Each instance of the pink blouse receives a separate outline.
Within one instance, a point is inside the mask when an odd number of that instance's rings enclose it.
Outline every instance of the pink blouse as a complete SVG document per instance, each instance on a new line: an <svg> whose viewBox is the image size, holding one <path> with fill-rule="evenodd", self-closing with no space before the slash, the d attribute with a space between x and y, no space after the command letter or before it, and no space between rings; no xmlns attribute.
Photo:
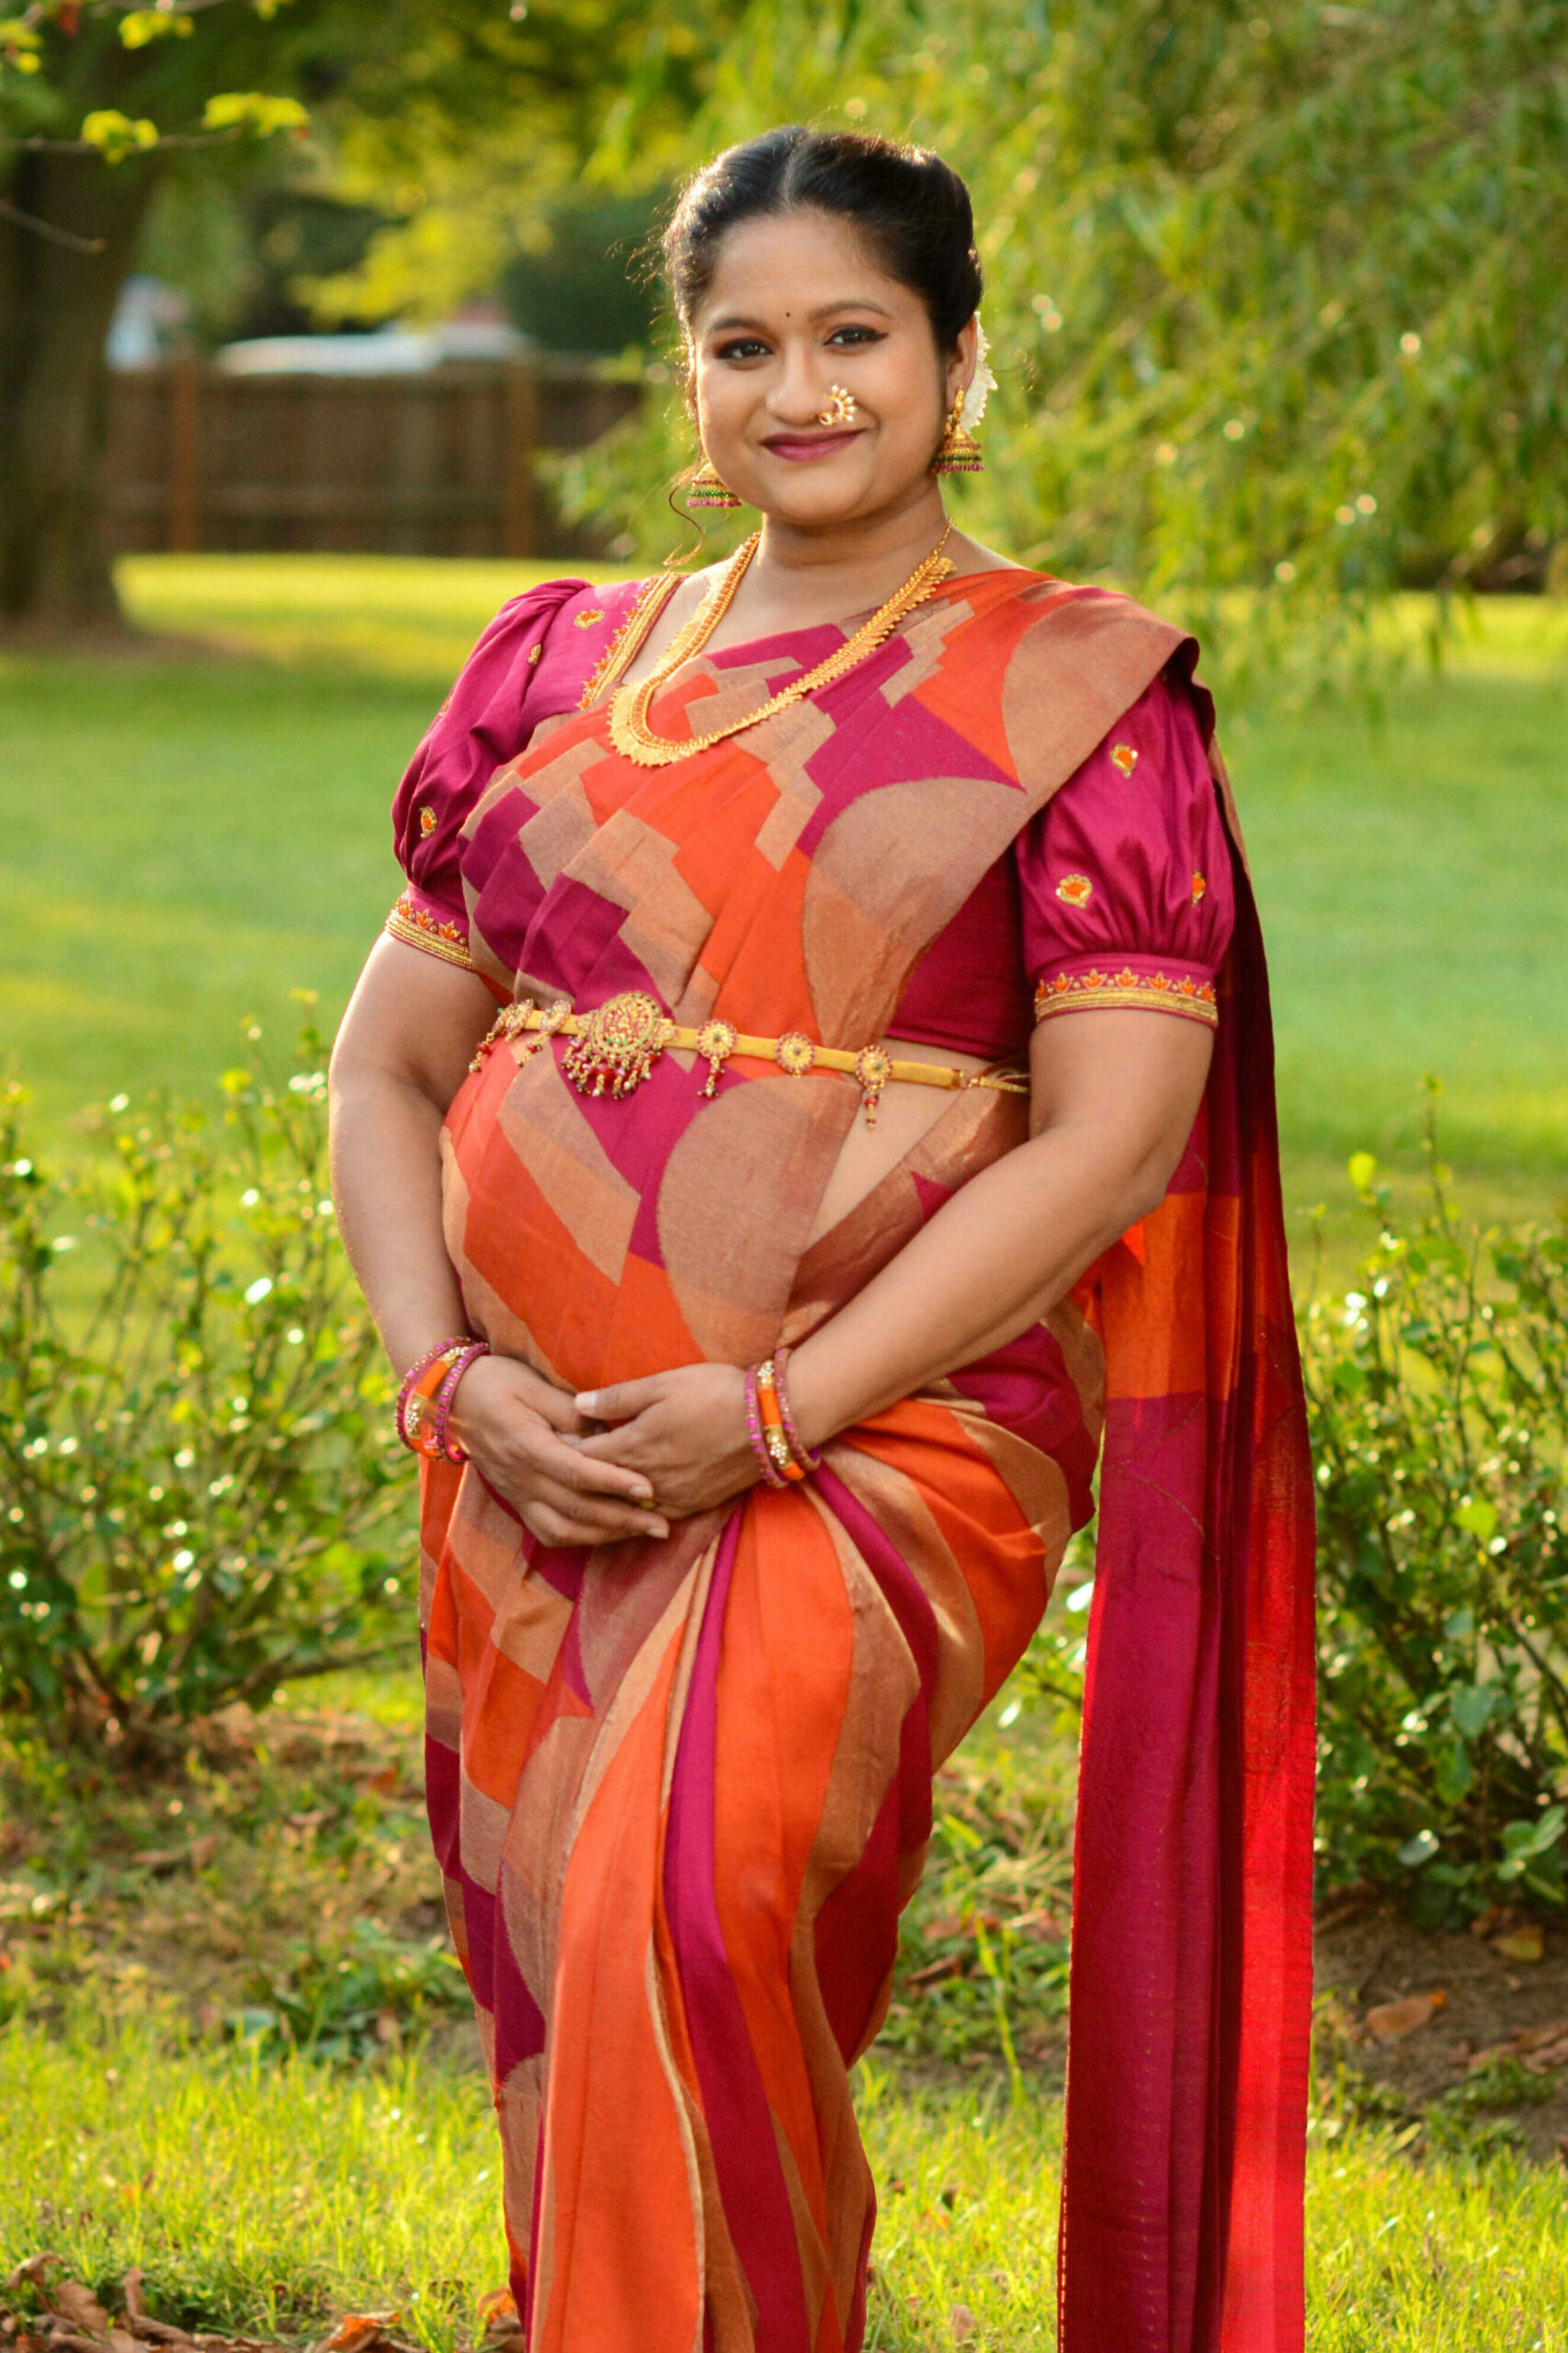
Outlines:
<svg viewBox="0 0 1568 2353"><path fill-rule="evenodd" d="M1018 1057L1036 1020L1079 1010L1117 1006L1164 1011L1211 1023L1217 1019L1216 981L1229 946L1235 904L1230 850L1192 691L1175 666L1153 682L995 864L912 971L888 1029L892 1037L999 1060ZM449 961L469 964L461 827L494 770L520 750L541 718L575 708L598 637L636 587L598 590L569 578L550 583L506 605L484 631L405 773L393 809L396 852L408 883L387 922L392 936Z"/></svg>

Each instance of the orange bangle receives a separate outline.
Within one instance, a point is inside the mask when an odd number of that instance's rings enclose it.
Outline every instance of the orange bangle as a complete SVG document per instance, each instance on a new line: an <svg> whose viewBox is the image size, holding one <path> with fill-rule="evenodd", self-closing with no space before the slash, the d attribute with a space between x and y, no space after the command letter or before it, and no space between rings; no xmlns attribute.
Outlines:
<svg viewBox="0 0 1568 2353"><path fill-rule="evenodd" d="M415 1453L434 1454L437 1450L429 1427L432 1408L455 1357L460 1352L462 1343L458 1343L435 1359L414 1384L405 1404L403 1419L407 1443Z"/></svg>
<svg viewBox="0 0 1568 2353"><path fill-rule="evenodd" d="M785 1478L796 1482L803 1482L807 1475L805 1468L797 1459L785 1427L775 1384L773 1358L769 1357L757 1368L756 1383L758 1404L763 1424L764 1438L770 1459Z"/></svg>

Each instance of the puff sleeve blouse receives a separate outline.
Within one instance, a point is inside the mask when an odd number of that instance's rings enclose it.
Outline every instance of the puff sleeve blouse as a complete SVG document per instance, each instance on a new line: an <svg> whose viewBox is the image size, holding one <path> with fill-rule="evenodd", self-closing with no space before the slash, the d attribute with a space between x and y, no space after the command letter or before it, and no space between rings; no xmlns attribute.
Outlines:
<svg viewBox="0 0 1568 2353"><path fill-rule="evenodd" d="M1062 1013L1113 1007L1156 1010L1213 1024L1218 1018L1216 981L1229 947L1235 909L1231 854L1197 710L1185 680L1161 674L1019 835L915 968L890 1027L894 1037L995 1058L1020 1054L1035 1021Z"/></svg>
<svg viewBox="0 0 1568 2353"><path fill-rule="evenodd" d="M1217 1019L1216 982L1235 918L1231 855L1193 696L1180 676L1159 676L1019 835L914 968L888 1029L892 1037L998 1059L1021 1055L1035 1020L1089 1008L1124 1006L1164 1011L1212 1023ZM552 581L508 602L487 627L412 759L393 803L394 841L406 884L386 923L394 938L471 970L461 828L492 775L524 745L541 716L576 705L584 661L562 623L568 608L590 594L599 598L579 620L604 624L606 594L573 578Z"/></svg>
<svg viewBox="0 0 1568 2353"><path fill-rule="evenodd" d="M563 607L587 587L579 578L556 579L507 602L486 627L410 763L392 804L394 847L407 883L386 922L391 936L445 960L471 969L467 910L460 870L462 826L494 772L518 753L546 710L562 707L559 696L551 699L541 667L552 625ZM581 683L574 677L570 701Z"/></svg>

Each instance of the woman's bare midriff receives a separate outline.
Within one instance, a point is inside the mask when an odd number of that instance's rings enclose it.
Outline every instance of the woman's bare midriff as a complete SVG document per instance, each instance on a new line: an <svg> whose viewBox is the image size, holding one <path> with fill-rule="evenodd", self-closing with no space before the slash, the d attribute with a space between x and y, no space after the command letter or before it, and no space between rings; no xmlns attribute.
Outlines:
<svg viewBox="0 0 1568 2353"><path fill-rule="evenodd" d="M843 1143L821 1200L810 1239L813 1243L838 1223L901 1163L954 1102L953 1093L943 1087L897 1081L889 1084L881 1099L875 1127L869 1127L864 1116L858 1114ZM991 1066L986 1058L889 1036L881 1042L894 1058L978 1073Z"/></svg>

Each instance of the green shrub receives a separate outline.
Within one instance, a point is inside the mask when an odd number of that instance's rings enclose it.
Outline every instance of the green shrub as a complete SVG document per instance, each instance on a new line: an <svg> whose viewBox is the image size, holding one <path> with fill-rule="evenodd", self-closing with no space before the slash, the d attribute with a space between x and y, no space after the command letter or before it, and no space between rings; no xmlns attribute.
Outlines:
<svg viewBox="0 0 1568 2353"><path fill-rule="evenodd" d="M193 1717L407 1640L408 1490L390 1433L387 1374L337 1242L326 1189L322 1041L307 1030L295 1074L275 1085L253 1058L224 1075L222 1113L157 1106L139 1118L120 1096L96 1121L105 1148L51 1176L24 1149L19 1093L0 1105L0 1705L31 1710L48 1736L64 1741L96 1732L136 1755Z"/></svg>
<svg viewBox="0 0 1568 2353"><path fill-rule="evenodd" d="M1407 1892L1417 1919L1435 1926L1505 1900L1562 1905L1568 1790L1568 1550L1562 1525L1568 1425L1568 1222L1510 1238L1460 1231L1429 1123L1427 1205L1403 1225L1369 1155L1357 1154L1350 1172L1380 1229L1357 1288L1339 1302L1310 1301L1301 1316L1319 1509L1320 1684L1319 1851L1327 1884L1367 1879Z"/></svg>
<svg viewBox="0 0 1568 2353"><path fill-rule="evenodd" d="M1340 1299L1308 1298L1300 1312L1317 1483L1320 1633L1318 1856L1324 1888L1367 1881L1394 1890L1426 1925L1450 1923L1498 1902L1561 1907L1568 1852L1568 1556L1562 1524L1568 1450L1568 1219L1515 1237L1461 1231L1428 1123L1426 1207L1403 1223L1369 1155L1356 1154L1350 1171L1379 1229L1356 1288ZM1054 1603L1018 1673L1021 1688L1080 1707L1093 1545L1081 1537L1063 1565L1065 1605Z"/></svg>
<svg viewBox="0 0 1568 2353"><path fill-rule="evenodd" d="M360 1919L345 1938L324 1942L318 1937L291 1946L284 1968L258 1970L247 1989L247 2004L229 2023L237 2039L253 2043L268 2057L294 2048L324 2063L349 2063L374 2060L401 2046L404 2034L472 2014L464 1972L444 1933L415 1945L399 1941L370 1919Z"/></svg>

